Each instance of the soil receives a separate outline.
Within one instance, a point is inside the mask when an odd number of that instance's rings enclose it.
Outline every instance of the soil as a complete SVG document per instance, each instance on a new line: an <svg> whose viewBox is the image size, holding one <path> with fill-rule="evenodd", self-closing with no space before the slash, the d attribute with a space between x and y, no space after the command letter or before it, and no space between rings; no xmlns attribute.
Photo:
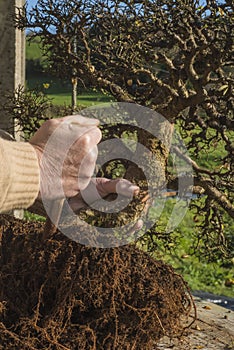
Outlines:
<svg viewBox="0 0 234 350"><path fill-rule="evenodd" d="M0 324L0 349L9 350L33 350L37 349L60 350L152 350L162 337L181 337L184 331L194 320L191 316L194 305L188 288L182 277L169 266L152 258L149 254L137 248L133 244L115 248L102 249L85 246L70 240L58 231L53 238L43 240L44 223L35 222L24 222L2 214L0 218L1 265Z"/></svg>

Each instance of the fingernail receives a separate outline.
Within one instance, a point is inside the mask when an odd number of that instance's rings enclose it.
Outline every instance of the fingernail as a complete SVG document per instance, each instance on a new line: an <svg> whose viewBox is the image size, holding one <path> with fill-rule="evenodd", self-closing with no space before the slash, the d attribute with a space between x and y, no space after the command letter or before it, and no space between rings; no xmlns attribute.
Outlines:
<svg viewBox="0 0 234 350"><path fill-rule="evenodd" d="M96 126L100 124L99 120L92 118L85 117L79 116L79 119L74 119L72 122L72 124L82 125L83 126Z"/></svg>
<svg viewBox="0 0 234 350"><path fill-rule="evenodd" d="M130 186L129 190L130 190L133 195L136 196L139 194L140 190L141 189L137 186Z"/></svg>
<svg viewBox="0 0 234 350"><path fill-rule="evenodd" d="M143 226L143 220L139 219L141 220L138 220L134 227L134 230L137 231L141 230Z"/></svg>
<svg viewBox="0 0 234 350"><path fill-rule="evenodd" d="M139 187L134 185L129 186L126 190L127 190L127 192L131 195L135 195L138 191L139 193Z"/></svg>
<svg viewBox="0 0 234 350"><path fill-rule="evenodd" d="M145 194L147 195L143 197L141 201L143 203L145 203L150 197L150 195L149 194Z"/></svg>

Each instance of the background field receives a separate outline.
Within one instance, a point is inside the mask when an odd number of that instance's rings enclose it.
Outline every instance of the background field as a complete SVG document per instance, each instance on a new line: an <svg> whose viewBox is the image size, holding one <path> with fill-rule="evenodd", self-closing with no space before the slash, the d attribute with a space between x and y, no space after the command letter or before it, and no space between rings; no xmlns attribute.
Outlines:
<svg viewBox="0 0 234 350"><path fill-rule="evenodd" d="M71 105L71 97L72 87L70 82L66 81L62 81L50 76L45 72L47 67L47 63L39 44L39 38L34 38L33 41L27 40L26 49L26 84L29 89L33 89L37 88L43 91L49 97L53 99L53 103L59 105ZM81 85L78 85L77 104L82 106L87 107L94 104L107 102L111 100L111 96L109 96L103 93L86 89Z"/></svg>

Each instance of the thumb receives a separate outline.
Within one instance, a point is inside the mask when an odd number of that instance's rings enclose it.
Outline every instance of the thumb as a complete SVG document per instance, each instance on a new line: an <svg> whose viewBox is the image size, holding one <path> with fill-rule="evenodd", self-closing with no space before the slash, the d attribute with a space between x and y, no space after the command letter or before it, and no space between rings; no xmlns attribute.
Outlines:
<svg viewBox="0 0 234 350"><path fill-rule="evenodd" d="M127 197L132 197L130 196L137 195L139 192L139 188L138 186L133 184L129 181L125 179L118 179L116 185L116 193L120 194Z"/></svg>

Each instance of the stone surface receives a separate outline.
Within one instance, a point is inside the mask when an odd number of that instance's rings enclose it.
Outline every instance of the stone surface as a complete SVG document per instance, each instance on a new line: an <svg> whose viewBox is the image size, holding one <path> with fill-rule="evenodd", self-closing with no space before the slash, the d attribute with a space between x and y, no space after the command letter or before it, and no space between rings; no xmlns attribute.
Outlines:
<svg viewBox="0 0 234 350"><path fill-rule="evenodd" d="M197 321L192 326L184 335L180 340L175 340L171 341L166 337L162 339L155 349L156 350L193 350L197 349L210 350L234 350L234 312L210 302L203 301L199 299L195 299L197 310Z"/></svg>

